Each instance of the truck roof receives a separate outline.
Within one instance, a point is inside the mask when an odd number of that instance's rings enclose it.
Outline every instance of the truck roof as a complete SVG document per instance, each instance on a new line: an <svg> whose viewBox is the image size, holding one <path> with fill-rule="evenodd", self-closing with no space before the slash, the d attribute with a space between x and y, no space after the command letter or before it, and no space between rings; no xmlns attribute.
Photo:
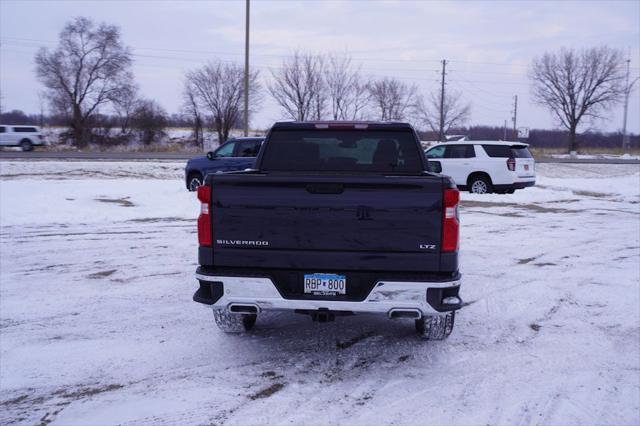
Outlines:
<svg viewBox="0 0 640 426"><path fill-rule="evenodd" d="M272 129L327 129L331 128L342 129L347 129L351 128L356 129L389 130L404 130L409 129L413 130L413 127L409 123L403 122L361 121L284 121L274 123Z"/></svg>
<svg viewBox="0 0 640 426"><path fill-rule="evenodd" d="M464 141L453 141L441 142L433 145L428 148L444 145L444 146L451 145L461 145L459 144L468 145L466 144L473 145L481 144L484 145L493 145L512 146L514 145L529 146L529 144L517 141L508 141L474 140L468 140Z"/></svg>

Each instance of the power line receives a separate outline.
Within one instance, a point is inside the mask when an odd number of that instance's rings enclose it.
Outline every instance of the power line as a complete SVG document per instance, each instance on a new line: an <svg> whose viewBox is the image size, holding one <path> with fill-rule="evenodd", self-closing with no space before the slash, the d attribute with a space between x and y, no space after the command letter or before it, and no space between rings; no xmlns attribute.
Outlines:
<svg viewBox="0 0 640 426"><path fill-rule="evenodd" d="M209 50L174 49L166 48L153 47L133 46L128 46L135 50L148 50L178 53L212 54L217 55L241 56L244 54L240 52L217 51ZM360 61L369 62L393 62L398 63L441 62L440 60L419 58L409 59L374 58L358 57L354 53L358 51L344 53ZM9 41L13 40L18 41L41 43L52 45L57 45L57 42L53 40L48 40L17 37L3 36L2 39ZM522 65L507 63L494 63L474 61L454 60L449 60L449 62L476 64L487 64L500 66L523 67ZM252 53L253 56L259 56L279 58L289 58L295 56L291 54L257 53ZM494 72L490 71L478 71L458 70L461 72L473 72L493 74L518 75L525 75L521 73L513 73L498 71ZM417 71L425 71L425 69L411 69ZM335 52L332 54L341 55ZM379 50L374 51L379 53Z"/></svg>
<svg viewBox="0 0 640 426"><path fill-rule="evenodd" d="M471 83L480 83L499 84L503 84L522 85L529 85L529 83L522 82L506 81L486 80L455 80L453 79L449 81L465 81Z"/></svg>
<svg viewBox="0 0 640 426"><path fill-rule="evenodd" d="M389 49L362 50L345 52L345 56L350 56L360 61L367 62L417 63L424 62L436 62L441 63L441 60L433 59L416 58L410 59L402 59L357 57L357 53L376 53L386 50L401 50L388 48ZM135 50L148 50L175 53L183 53L206 54L236 56L243 56L242 52L235 52L208 50L178 49L139 46L128 46ZM513 63L503 62L493 62L462 60L448 60L449 63L458 63L480 65L488 65L506 67L528 68L528 66ZM0 40L36 43L52 45L57 45L57 41L19 37L1 36ZM482 70L474 70L456 69L456 72L480 74L511 75L515 75L526 76L526 72L484 71ZM280 58L280 59L293 57L295 55L282 53L278 54L272 53L252 53L253 56ZM420 72L429 71L432 69L416 68L403 68L402 71L411 71ZM639 70L640 67L630 67L631 70ZM331 54L340 55L339 51ZM181 57L175 59L186 60ZM398 69L389 69L390 72ZM169 59L173 57L161 57ZM518 84L511 81L510 84ZM194 60L194 58L189 58L189 60ZM142 57L142 54L136 54ZM151 54L147 57L153 57Z"/></svg>
<svg viewBox="0 0 640 426"><path fill-rule="evenodd" d="M517 141L517 113L518 97L516 94L514 97L514 104L512 122L513 120L513 128L514 136Z"/></svg>
<svg viewBox="0 0 640 426"><path fill-rule="evenodd" d="M484 110L489 111L500 114L505 115L510 113L510 110L506 109L498 109L487 107L484 104L483 106L481 101L479 102L482 106L475 106L477 105L475 102L477 102L472 96L470 101L474 102L474 108L474 112L475 110L486 111Z"/></svg>
<svg viewBox="0 0 640 426"><path fill-rule="evenodd" d="M460 69L456 69L456 72L466 73L483 74L487 74L506 75L510 75L525 76L528 74L524 73L519 73L492 71L467 70Z"/></svg>
<svg viewBox="0 0 640 426"><path fill-rule="evenodd" d="M480 64L488 65L505 66L528 67L525 65L521 65L509 63L491 62L474 61L460 60L451 60L451 62L463 63Z"/></svg>
<svg viewBox="0 0 640 426"><path fill-rule="evenodd" d="M207 58L199 58L180 56L171 56L136 53L131 53L131 55L135 57L159 59L172 60L186 61L202 63L207 61ZM405 71L413 71L422 73L425 72L435 72L435 69L415 68L376 68L364 67L363 69L367 70L384 72ZM263 67L267 67L275 69L281 69L282 65L263 65ZM220 62L231 63L238 63L235 61L218 59ZM38 46L28 45L20 45L20 47L36 48ZM256 54L253 56L260 56L262 55ZM139 48L135 48L132 50L136 50ZM272 57L276 55L268 55ZM413 78L420 80L421 78ZM177 53L179 51L173 51ZM431 80L430 78L425 80Z"/></svg>
<svg viewBox="0 0 640 426"><path fill-rule="evenodd" d="M246 137L248 136L249 126L248 120L249 108L249 36L250 14L250 0L246 0L245 23L245 50L244 79L244 91L243 95L244 105L243 117L244 135Z"/></svg>
<svg viewBox="0 0 640 426"><path fill-rule="evenodd" d="M505 98L510 98L513 96L510 94L504 94L501 92L490 91L477 86L473 83L468 80L459 79L455 80L449 80L459 84L462 83L469 83L460 85L467 90L478 91L484 93L483 97L484 96L488 95L492 97Z"/></svg>

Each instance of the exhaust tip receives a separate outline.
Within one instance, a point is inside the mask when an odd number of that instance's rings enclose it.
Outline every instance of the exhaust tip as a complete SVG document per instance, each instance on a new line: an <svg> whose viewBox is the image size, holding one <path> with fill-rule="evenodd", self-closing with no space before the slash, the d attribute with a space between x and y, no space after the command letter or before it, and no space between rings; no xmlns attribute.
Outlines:
<svg viewBox="0 0 640 426"><path fill-rule="evenodd" d="M256 314L259 312L259 308L257 305L253 305L249 304L250 305L242 304L230 304L228 310L232 313L252 314Z"/></svg>
<svg viewBox="0 0 640 426"><path fill-rule="evenodd" d="M450 296L452 297L446 297L442 300L442 304L445 305L457 305L461 304L461 299L455 296Z"/></svg>
<svg viewBox="0 0 640 426"><path fill-rule="evenodd" d="M404 318L417 319L421 319L422 315L421 311L417 309L400 309L394 308L389 311L388 315L390 319Z"/></svg>

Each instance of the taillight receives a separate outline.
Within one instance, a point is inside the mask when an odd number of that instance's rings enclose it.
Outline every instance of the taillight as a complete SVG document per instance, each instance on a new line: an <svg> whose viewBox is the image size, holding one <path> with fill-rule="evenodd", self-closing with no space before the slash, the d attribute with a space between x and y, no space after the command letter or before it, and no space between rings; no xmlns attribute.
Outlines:
<svg viewBox="0 0 640 426"><path fill-rule="evenodd" d="M508 159L507 160L507 166L508 170L513 171L515 171L516 167L516 163L514 158L510 158Z"/></svg>
<svg viewBox="0 0 640 426"><path fill-rule="evenodd" d="M197 221L198 235L199 244L202 246L212 246L212 238L211 231L212 227L210 211L211 193L211 188L207 185L200 185L197 190L197 197L201 204L200 214Z"/></svg>
<svg viewBox="0 0 640 426"><path fill-rule="evenodd" d="M459 221L458 217L459 191L456 189L445 189L444 196L443 232L441 252L453 252L459 249Z"/></svg>

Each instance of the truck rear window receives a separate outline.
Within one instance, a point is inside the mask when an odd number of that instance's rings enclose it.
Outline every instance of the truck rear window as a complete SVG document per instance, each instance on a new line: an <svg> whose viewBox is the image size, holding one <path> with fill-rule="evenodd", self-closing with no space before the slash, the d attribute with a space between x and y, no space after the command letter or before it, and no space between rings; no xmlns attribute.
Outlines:
<svg viewBox="0 0 640 426"><path fill-rule="evenodd" d="M532 156L528 149L526 145L514 145L510 146L506 145L481 145L489 157L498 158L532 158Z"/></svg>
<svg viewBox="0 0 640 426"><path fill-rule="evenodd" d="M423 171L422 152L419 148L414 135L411 131L397 130L392 131L354 130L286 130L273 130L269 138L262 161L261 170L268 171L351 172L417 174Z"/></svg>

